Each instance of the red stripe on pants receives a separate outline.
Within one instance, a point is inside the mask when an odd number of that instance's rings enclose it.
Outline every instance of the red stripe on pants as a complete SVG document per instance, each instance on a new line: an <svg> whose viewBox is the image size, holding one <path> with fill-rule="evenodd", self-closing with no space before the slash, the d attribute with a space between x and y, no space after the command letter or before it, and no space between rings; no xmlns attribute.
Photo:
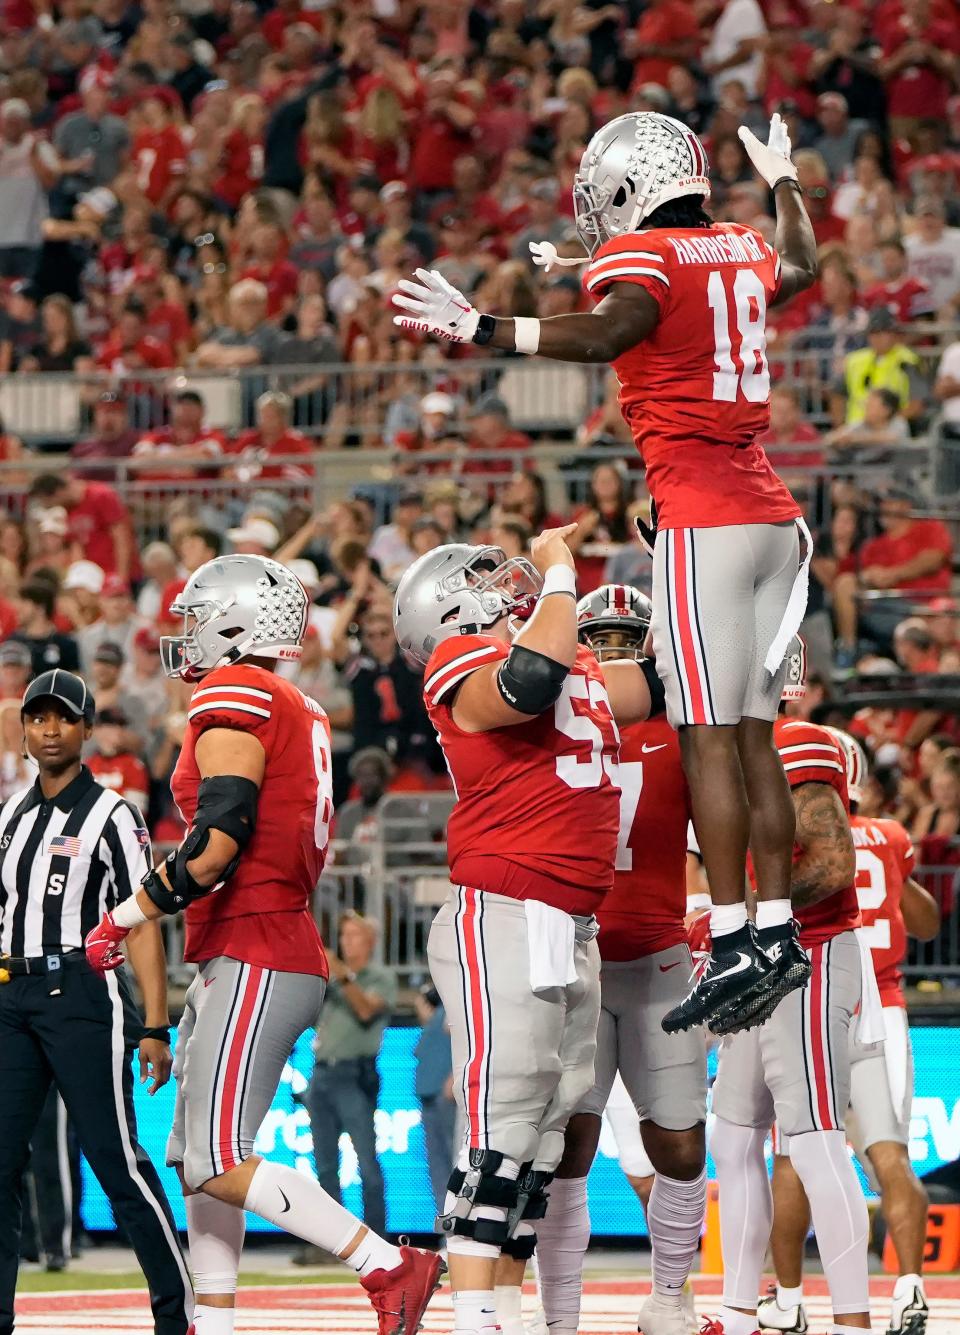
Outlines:
<svg viewBox="0 0 960 1335"><path fill-rule="evenodd" d="M479 1137L480 1103L481 1099L480 1087L481 1071L486 1054L487 1038L485 1030L479 956L475 936L477 917L477 889L465 888L466 907L462 920L464 943L469 985L469 998L474 1036L474 1053L469 1062L467 1074L467 1108L470 1130L470 1148L481 1148Z"/></svg>
<svg viewBox="0 0 960 1335"><path fill-rule="evenodd" d="M672 546L674 557L674 590L677 612L677 623L680 639L680 661L690 692L693 724L706 724L704 701L689 612L687 581L687 567L684 534L685 530L674 530Z"/></svg>
<svg viewBox="0 0 960 1335"><path fill-rule="evenodd" d="M810 984L810 1016L812 1072L816 1097L817 1109L823 1131L836 1129L831 1110L832 1092L826 1064L825 1047L825 1031L830 1019L825 1010L825 993L822 976L824 945L816 945L811 950L812 973Z"/></svg>
<svg viewBox="0 0 960 1335"><path fill-rule="evenodd" d="M245 986L240 1008L228 1041L230 1046L224 1073L223 1092L218 1130L218 1146L224 1172L239 1165L240 1161L234 1152L236 1147L232 1125L238 1089L242 1056L248 1034L263 972L262 968L250 966L250 972Z"/></svg>

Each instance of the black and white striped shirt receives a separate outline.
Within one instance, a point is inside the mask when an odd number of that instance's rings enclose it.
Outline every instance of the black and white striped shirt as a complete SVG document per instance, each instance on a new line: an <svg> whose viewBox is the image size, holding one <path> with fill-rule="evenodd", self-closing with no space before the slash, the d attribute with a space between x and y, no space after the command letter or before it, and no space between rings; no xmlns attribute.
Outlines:
<svg viewBox="0 0 960 1335"><path fill-rule="evenodd" d="M135 806L98 784L85 766L77 777L53 799L45 799L38 783L10 798L0 808L0 954L31 957L82 948L85 935L96 926L104 913L135 892L150 866L150 843L142 815Z"/></svg>

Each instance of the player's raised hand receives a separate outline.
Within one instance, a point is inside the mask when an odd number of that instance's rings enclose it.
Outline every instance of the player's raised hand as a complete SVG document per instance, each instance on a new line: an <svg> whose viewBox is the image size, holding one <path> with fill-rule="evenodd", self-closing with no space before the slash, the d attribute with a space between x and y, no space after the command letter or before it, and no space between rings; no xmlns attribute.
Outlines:
<svg viewBox="0 0 960 1335"><path fill-rule="evenodd" d="M402 279L399 283L401 294L393 296L393 304L410 315L394 315L394 323L399 327L425 333L457 343L470 342L476 330L480 315L461 292L455 288L437 271L419 268L415 271L416 281Z"/></svg>
<svg viewBox="0 0 960 1335"><path fill-rule="evenodd" d="M530 545L530 558L540 574L544 575L549 567L555 565L565 565L575 570L574 558L565 540L579 527L575 522L546 530L532 538Z"/></svg>
<svg viewBox="0 0 960 1335"><path fill-rule="evenodd" d="M740 127L738 135L755 169L771 188L784 179L797 180L797 169L791 159L792 146L788 130L779 113L774 113L771 119L768 140L766 146L746 127Z"/></svg>

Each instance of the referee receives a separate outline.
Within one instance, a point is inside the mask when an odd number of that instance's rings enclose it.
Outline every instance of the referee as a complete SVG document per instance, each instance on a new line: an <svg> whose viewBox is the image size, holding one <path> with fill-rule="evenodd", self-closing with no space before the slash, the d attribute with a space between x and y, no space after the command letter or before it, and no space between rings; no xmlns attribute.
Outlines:
<svg viewBox="0 0 960 1335"><path fill-rule="evenodd" d="M151 1094L168 1080L171 1068L164 954L158 925L147 923L128 937L128 953L144 998L148 1029L143 1029L123 973L98 975L87 964L82 941L106 911L131 895L149 868L149 840L138 809L96 782L79 758L90 733L96 705L83 680L63 669L41 673L26 690L21 709L25 750L40 766L36 782L0 806L0 1335L13 1331L24 1169L30 1140L52 1081L61 1095L82 1147L147 1278L157 1335L187 1335L193 1308L192 1290L171 1212L155 1169L137 1141L132 1096L131 1049L139 1045L141 1083L152 1076Z"/></svg>

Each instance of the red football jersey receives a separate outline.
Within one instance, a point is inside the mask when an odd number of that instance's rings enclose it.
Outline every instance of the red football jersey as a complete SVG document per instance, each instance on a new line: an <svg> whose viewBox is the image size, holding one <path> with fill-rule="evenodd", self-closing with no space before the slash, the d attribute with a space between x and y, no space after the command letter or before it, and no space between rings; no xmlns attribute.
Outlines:
<svg viewBox="0 0 960 1335"><path fill-rule="evenodd" d="M258 798L256 830L234 873L218 891L192 903L186 911L185 960L197 962L223 955L265 968L327 976L326 958L309 903L324 865L332 810L330 730L325 711L287 680L250 664L216 669L201 680L191 698L184 744L171 781L172 793L186 824L193 822L201 776L195 758L196 741L209 728L230 728L252 733L262 742L266 755L266 767Z"/></svg>
<svg viewBox="0 0 960 1335"><path fill-rule="evenodd" d="M617 771L620 788L620 829L613 887L597 914L600 926L599 946L602 959L616 961L636 959L665 950L685 941L687 827L691 816L689 793L682 767L678 736L663 716L623 730Z"/></svg>
<svg viewBox="0 0 960 1335"><path fill-rule="evenodd" d="M470 635L448 639L437 646L425 669L424 697L458 797L448 824L447 839L451 879L456 883L520 899L535 898L573 914L592 914L612 885L618 835L620 795L616 777L619 738L596 657L581 645L556 705L528 722L478 733L463 732L454 722L452 708L455 689L472 671L508 657L509 645L488 635Z"/></svg>
<svg viewBox="0 0 960 1335"><path fill-rule="evenodd" d="M915 853L911 838L905 828L896 820L853 816L851 822L857 865L856 887L865 934L873 955L874 968L883 1006L905 1006L900 965L906 955L907 937L901 906L903 884L912 875L915 864Z"/></svg>
<svg viewBox="0 0 960 1335"><path fill-rule="evenodd" d="M187 164L187 150L180 132L173 124L158 130L142 129L133 137L132 156L137 168L137 185L154 205L160 203L173 181L185 173Z"/></svg>
<svg viewBox="0 0 960 1335"><path fill-rule="evenodd" d="M222 173L214 183L213 190L233 208L237 207L245 194L256 188L264 173L264 151L262 139L252 139L239 127L231 131L224 141L219 164Z"/></svg>
<svg viewBox="0 0 960 1335"><path fill-rule="evenodd" d="M661 527L708 527L737 524L782 522L798 516L801 510L778 477L757 438L768 429L770 377L766 356L765 309L779 287L780 259L754 228L722 222L709 228L659 229L622 235L603 243L584 272L584 287L598 299L615 283L632 283L643 287L660 306L660 319L652 334L613 362L620 384L620 404L646 467L647 485L656 502Z"/></svg>
<svg viewBox="0 0 960 1335"><path fill-rule="evenodd" d="M820 725L780 716L774 726L774 738L791 788L810 782L827 784L839 794L845 809L849 812L845 758L832 734ZM795 911L801 928L800 939L805 948L821 944L844 932L861 926L855 884L851 885L808 907ZM795 846L795 858L800 851Z"/></svg>

